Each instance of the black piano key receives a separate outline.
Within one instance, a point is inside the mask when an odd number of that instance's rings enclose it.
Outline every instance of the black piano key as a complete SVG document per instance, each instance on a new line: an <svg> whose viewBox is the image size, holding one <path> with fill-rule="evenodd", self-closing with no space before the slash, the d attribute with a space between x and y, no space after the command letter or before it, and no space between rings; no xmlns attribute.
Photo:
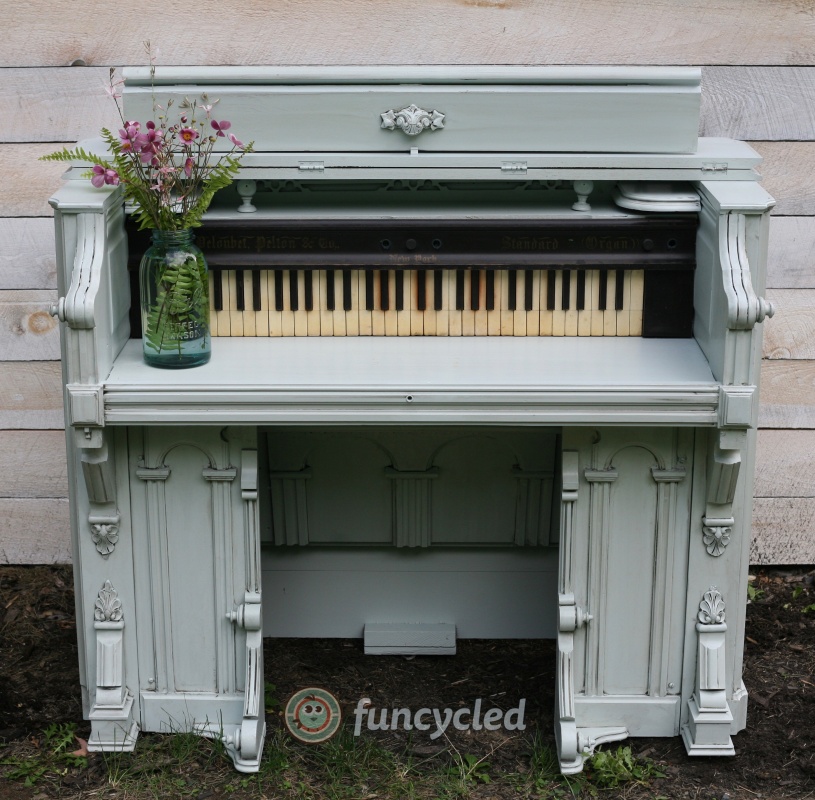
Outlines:
<svg viewBox="0 0 815 800"><path fill-rule="evenodd" d="M274 270L275 311L282 311L284 308L283 274L283 270Z"/></svg>
<svg viewBox="0 0 815 800"><path fill-rule="evenodd" d="M598 310L605 311L607 307L608 276L607 270L601 270L599 274L599 293Z"/></svg>
<svg viewBox="0 0 815 800"><path fill-rule="evenodd" d="M551 311L555 310L556 304L556 270L552 269L547 270L547 301L546 306L547 310Z"/></svg>
<svg viewBox="0 0 815 800"><path fill-rule="evenodd" d="M417 270L417 308L421 311L425 311L427 306L426 297L426 284L427 270Z"/></svg>
<svg viewBox="0 0 815 800"><path fill-rule="evenodd" d="M470 309L474 311L480 310L479 309L481 274L481 270L470 270L470 277L471 281L470 286Z"/></svg>
<svg viewBox="0 0 815 800"><path fill-rule="evenodd" d="M368 312L374 310L374 271L371 269L365 269L365 308Z"/></svg>
<svg viewBox="0 0 815 800"><path fill-rule="evenodd" d="M524 306L525 310L529 311L533 310L534 273L531 269L525 269L524 274L525 293Z"/></svg>
<svg viewBox="0 0 815 800"><path fill-rule="evenodd" d="M252 270L252 287L253 299L252 306L254 311L262 311L261 284L261 274L259 270Z"/></svg>
<svg viewBox="0 0 815 800"><path fill-rule="evenodd" d="M289 292L290 296L290 308L293 312L299 310L299 290L298 292L297 270L289 270L290 290Z"/></svg>
<svg viewBox="0 0 815 800"><path fill-rule="evenodd" d="M570 296L571 272L568 270L562 270L562 310L570 310Z"/></svg>
<svg viewBox="0 0 815 800"><path fill-rule="evenodd" d="M222 283L223 277L223 272L219 270L217 271L213 271L213 289L214 309L217 311L223 311L223 287Z"/></svg>
<svg viewBox="0 0 815 800"><path fill-rule="evenodd" d="M455 308L460 311L464 309L464 270L458 269L460 270L456 270L456 280L455 303Z"/></svg>
<svg viewBox="0 0 815 800"><path fill-rule="evenodd" d="M577 287L576 308L579 312L585 309L585 298L586 276L585 270L577 270Z"/></svg>
<svg viewBox="0 0 815 800"><path fill-rule="evenodd" d="M443 284L444 274L443 270L437 269L434 272L434 310L439 311L443 309Z"/></svg>
<svg viewBox="0 0 815 800"><path fill-rule="evenodd" d="M508 282L508 306L507 310L511 311L515 311L517 306L517 270L508 270L506 274Z"/></svg>
<svg viewBox="0 0 815 800"><path fill-rule="evenodd" d="M244 270L236 270L236 307L238 311L244 311L245 309L244 276Z"/></svg>
<svg viewBox="0 0 815 800"><path fill-rule="evenodd" d="M380 294L380 307L382 311L388 311L390 307L389 298L389 287L388 283L389 275L389 270L379 270Z"/></svg>
<svg viewBox="0 0 815 800"><path fill-rule="evenodd" d="M326 309L330 311L334 311L336 307L335 292L335 270L326 270Z"/></svg>
<svg viewBox="0 0 815 800"><path fill-rule="evenodd" d="M404 271L397 269L395 272L395 303L397 311L404 311Z"/></svg>
<svg viewBox="0 0 815 800"><path fill-rule="evenodd" d="M351 271L346 269L342 271L343 293L343 311L352 311L352 275Z"/></svg>
<svg viewBox="0 0 815 800"><path fill-rule="evenodd" d="M615 270L615 311L623 310L624 294L624 280L625 270Z"/></svg>
<svg viewBox="0 0 815 800"><path fill-rule="evenodd" d="M304 270L304 302L306 311L313 311L313 270Z"/></svg>
<svg viewBox="0 0 815 800"><path fill-rule="evenodd" d="M495 308L495 271L490 269L486 271L486 281L485 304L486 311L493 311Z"/></svg>

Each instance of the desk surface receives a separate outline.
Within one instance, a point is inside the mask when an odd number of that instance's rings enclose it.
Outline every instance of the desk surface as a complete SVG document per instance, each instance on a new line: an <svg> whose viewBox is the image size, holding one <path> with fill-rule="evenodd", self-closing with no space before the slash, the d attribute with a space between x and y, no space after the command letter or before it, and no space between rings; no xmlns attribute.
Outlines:
<svg viewBox="0 0 815 800"><path fill-rule="evenodd" d="M699 347L693 339L674 340L630 338L428 338L419 337L301 338L271 339L214 339L211 363L187 370L161 370L146 366L141 359L141 340L128 341L104 384L106 420L110 423L306 423L519 423L715 424L719 388Z"/></svg>

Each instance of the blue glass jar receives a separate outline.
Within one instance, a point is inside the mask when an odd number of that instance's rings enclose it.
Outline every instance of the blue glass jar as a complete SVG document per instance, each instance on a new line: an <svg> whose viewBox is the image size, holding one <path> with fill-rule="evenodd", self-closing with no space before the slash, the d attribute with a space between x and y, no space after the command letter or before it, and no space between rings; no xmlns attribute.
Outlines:
<svg viewBox="0 0 815 800"><path fill-rule="evenodd" d="M149 365L162 368L186 368L202 365L210 360L211 348L208 268L202 252L194 243L192 230L163 231L153 229L151 245L145 253L140 264L140 283L142 328L144 360Z"/></svg>

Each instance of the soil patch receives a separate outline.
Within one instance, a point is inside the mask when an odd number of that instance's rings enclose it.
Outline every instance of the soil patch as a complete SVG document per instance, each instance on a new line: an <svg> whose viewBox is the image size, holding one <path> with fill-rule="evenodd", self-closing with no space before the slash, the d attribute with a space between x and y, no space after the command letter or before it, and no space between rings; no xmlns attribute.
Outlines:
<svg viewBox="0 0 815 800"><path fill-rule="evenodd" d="M520 779L530 773L530 754L536 738L554 745L552 731L554 648L550 641L460 641L456 657L366 657L358 640L291 640L266 640L267 720L270 743L283 737L281 709L292 692L308 686L324 687L341 699L345 716L351 718L359 698L368 698L373 709L461 708L481 697L485 707L514 708L525 697L527 730L513 735L503 731L452 731L435 741L399 730L369 732L384 748L429 762L450 752L487 758L491 781L472 781L466 796L483 798L548 797L549 793L537 793ZM633 754L653 760L665 777L602 792L604 797L737 799L815 797L815 570L793 568L756 571L751 582L752 601L748 605L744 679L750 694L748 729L734 737L735 758L687 758L680 739L631 739ZM33 752L54 746L59 726L75 726L80 738L89 735L89 726L82 719L70 567L5 567L0 567L0 798L155 797L155 787L146 783L142 794L130 783L126 792L111 784L109 762L92 754L83 767L47 772L26 787L25 776L10 777ZM222 764L214 766L200 753L192 755L184 783L163 792L165 797L298 797L297 787L261 788L237 782L236 773ZM563 797L587 794L593 787L562 785ZM309 797L338 796L334 791L321 794L318 786L309 786ZM161 737L141 735L138 749ZM513 783L501 782L501 775L522 776Z"/></svg>

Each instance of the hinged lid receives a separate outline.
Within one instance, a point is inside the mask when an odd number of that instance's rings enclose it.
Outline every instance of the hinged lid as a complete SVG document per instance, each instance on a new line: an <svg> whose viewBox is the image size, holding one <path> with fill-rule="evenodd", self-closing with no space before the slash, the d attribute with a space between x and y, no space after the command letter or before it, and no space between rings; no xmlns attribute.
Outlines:
<svg viewBox="0 0 815 800"><path fill-rule="evenodd" d="M182 99L206 90L211 100L219 98L218 119L230 119L237 137L255 142L255 150L269 152L379 152L406 153L416 148L425 152L588 153L691 153L696 150L700 103L700 70L691 68L616 67L435 67L330 68L326 67L259 68L156 68L153 80L156 100L163 105L172 97L177 105ZM144 121L152 117L153 90L149 68L125 69L124 105L126 118Z"/></svg>

